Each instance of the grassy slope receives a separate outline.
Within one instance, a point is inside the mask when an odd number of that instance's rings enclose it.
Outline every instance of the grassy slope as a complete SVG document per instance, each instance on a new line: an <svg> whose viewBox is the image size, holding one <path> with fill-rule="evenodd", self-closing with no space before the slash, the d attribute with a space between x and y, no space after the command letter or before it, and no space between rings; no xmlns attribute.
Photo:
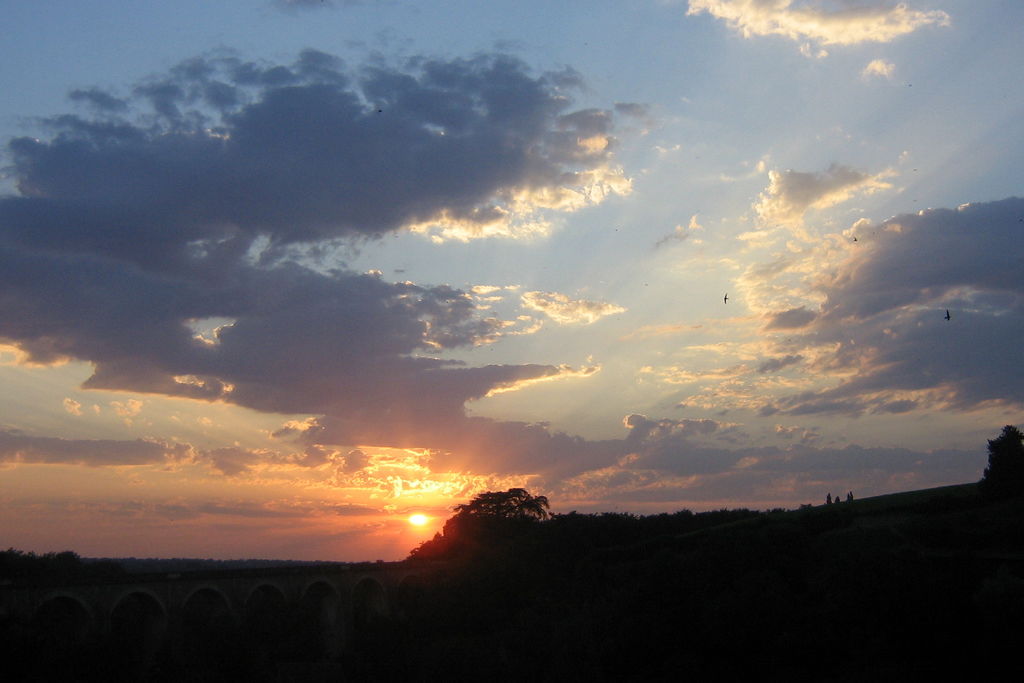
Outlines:
<svg viewBox="0 0 1024 683"><path fill-rule="evenodd" d="M485 660L508 659L518 671L537 680L676 680L682 670L693 680L804 680L809 674L838 676L838 680L937 680L949 672L977 673L1015 653L1024 614L1024 501L989 501L979 497L975 484L963 484L757 515L684 533L637 534L627 542L583 544L570 548L567 539L535 539L539 545L524 542L490 562L478 557L468 564L468 573L444 590L417 638L431 643L424 652L438 653L438 671L475 653ZM1006 642L990 637L993 631L1004 634ZM587 528L572 529L576 538Z"/></svg>

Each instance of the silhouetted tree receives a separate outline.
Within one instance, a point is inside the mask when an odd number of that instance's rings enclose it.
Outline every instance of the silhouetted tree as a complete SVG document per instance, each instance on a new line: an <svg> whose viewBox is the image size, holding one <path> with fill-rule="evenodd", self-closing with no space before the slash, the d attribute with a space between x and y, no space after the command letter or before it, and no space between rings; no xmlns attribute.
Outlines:
<svg viewBox="0 0 1024 683"><path fill-rule="evenodd" d="M549 502L545 496L535 496L522 488L513 488L503 492L485 492L477 495L468 503L457 505L453 508L456 514L447 520L441 533L412 551L409 557L421 559L437 559L474 551L483 546L492 546L516 536L535 523L549 518Z"/></svg>
<svg viewBox="0 0 1024 683"><path fill-rule="evenodd" d="M983 476L979 484L979 489L985 496L999 498L1024 494L1024 434L1016 426L1008 425L1003 428L1001 435L995 439L988 441L989 460Z"/></svg>
<svg viewBox="0 0 1024 683"><path fill-rule="evenodd" d="M454 507L457 516L475 516L523 520L543 520L548 518L549 503L546 496L533 496L526 490L522 488L513 488L503 492L487 492L479 494L466 504L461 504Z"/></svg>
<svg viewBox="0 0 1024 683"><path fill-rule="evenodd" d="M109 560L85 562L73 551L51 552L39 555L32 552L26 552L12 548L0 552L0 579L24 580L58 582L81 578L91 578L124 574L123 569L115 562Z"/></svg>

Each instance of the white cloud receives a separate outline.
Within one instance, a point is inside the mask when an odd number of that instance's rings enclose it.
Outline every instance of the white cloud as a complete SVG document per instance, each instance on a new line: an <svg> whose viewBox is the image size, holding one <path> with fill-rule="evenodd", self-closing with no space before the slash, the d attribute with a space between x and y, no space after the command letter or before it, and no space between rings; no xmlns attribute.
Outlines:
<svg viewBox="0 0 1024 683"><path fill-rule="evenodd" d="M531 291L523 294L521 298L524 306L533 310L540 311L556 322L563 324L591 324L608 315L624 312L625 308L609 303L570 299L564 294L553 292Z"/></svg>
<svg viewBox="0 0 1024 683"><path fill-rule="evenodd" d="M551 212L571 213L589 206L600 204L612 195L626 196L632 192L632 180L625 176L622 168L603 165L595 168L562 174L557 184L519 189L509 193L502 203L478 208L462 216L457 216L448 211L443 211L426 221L409 225L408 229L413 232L430 235L434 242L439 243L449 240L465 242L473 239L489 238L533 239L547 236L552 229ZM607 155L607 144L596 151ZM588 138L588 145L593 146L592 138Z"/></svg>
<svg viewBox="0 0 1024 683"><path fill-rule="evenodd" d="M804 57L823 59L829 55L828 51L823 48L818 48L816 51L810 43L803 43L800 47L800 52Z"/></svg>
<svg viewBox="0 0 1024 683"><path fill-rule="evenodd" d="M789 170L781 171L769 170L769 185L752 207L764 225L779 224L797 228L803 224L804 214L811 209L824 209L846 201L855 196L875 193L893 186L884 179L894 174L889 170L873 175L863 173L839 164L833 164L824 172L817 173Z"/></svg>
<svg viewBox="0 0 1024 683"><path fill-rule="evenodd" d="M692 214L687 225L680 224L676 225L673 232L663 237L655 244L655 248L660 247L669 242L674 241L682 241L686 240L696 231L701 231L705 229L698 221L697 214ZM696 243L700 243L699 239Z"/></svg>
<svg viewBox="0 0 1024 683"><path fill-rule="evenodd" d="M866 81L875 78L883 78L888 79L892 77L895 71L895 64L881 59L875 59L867 64L861 73L861 78Z"/></svg>
<svg viewBox="0 0 1024 683"><path fill-rule="evenodd" d="M123 402L119 401L111 401L110 404L114 409L117 415L121 417L128 418L135 417L140 413L143 406L143 402L136 399L129 399Z"/></svg>
<svg viewBox="0 0 1024 683"><path fill-rule="evenodd" d="M82 415L82 406L80 402L70 398L64 398L62 403L65 410L70 414L78 416Z"/></svg>
<svg viewBox="0 0 1024 683"><path fill-rule="evenodd" d="M790 0L689 0L688 16L705 12L726 22L728 26L745 37L776 35L800 42L808 41L822 45L850 45L869 42L885 43L929 25L947 26L951 23L948 14L939 10L927 11L915 10L902 3L897 4L880 0L841 0L835 3L824 0L807 0L801 3ZM807 46L800 49L809 56L823 56Z"/></svg>
<svg viewBox="0 0 1024 683"><path fill-rule="evenodd" d="M540 383L574 377L589 377L600 371L600 366L585 366L577 369L566 365L562 365L557 368L557 371L544 376L528 378L516 381L511 381L503 385L494 388L488 392L487 397L503 393L515 391Z"/></svg>
<svg viewBox="0 0 1024 683"><path fill-rule="evenodd" d="M749 373L752 369L743 363L732 366L699 370L692 370L684 367L672 366L655 368L650 366L643 366L639 372L643 375L650 375L662 382L670 384L694 384L711 380L725 380L737 378Z"/></svg>

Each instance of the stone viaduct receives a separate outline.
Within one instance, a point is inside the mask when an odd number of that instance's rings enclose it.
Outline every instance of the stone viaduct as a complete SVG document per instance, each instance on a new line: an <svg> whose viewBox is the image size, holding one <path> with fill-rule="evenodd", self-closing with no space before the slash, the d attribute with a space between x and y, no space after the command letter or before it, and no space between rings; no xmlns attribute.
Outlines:
<svg viewBox="0 0 1024 683"><path fill-rule="evenodd" d="M286 566L278 568L196 571L176 573L137 574L58 585L33 585L25 582L0 584L0 622L19 624L49 639L49 646L58 649L93 640L112 641L146 661L159 651L171 651L187 657L241 633L249 644L308 660L331 659L357 645L360 631L384 619L402 619L418 593L426 570L423 566L381 562L355 564Z"/></svg>

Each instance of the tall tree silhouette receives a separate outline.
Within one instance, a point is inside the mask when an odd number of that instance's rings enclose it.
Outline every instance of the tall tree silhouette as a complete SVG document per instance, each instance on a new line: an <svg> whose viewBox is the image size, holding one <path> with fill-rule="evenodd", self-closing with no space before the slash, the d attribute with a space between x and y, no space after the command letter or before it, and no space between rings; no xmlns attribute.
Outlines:
<svg viewBox="0 0 1024 683"><path fill-rule="evenodd" d="M549 518L549 503L547 497L541 495L535 496L522 488L513 488L503 492L485 492L477 495L468 503L457 505L453 508L456 513L444 523L443 531L411 552L410 557L424 559L435 559L476 552L485 547L494 547L508 541L523 532L533 524Z"/></svg>
<svg viewBox="0 0 1024 683"><path fill-rule="evenodd" d="M546 496L533 496L524 488L513 488L503 492L487 492L476 495L469 503L454 506L456 516L474 516L507 519L526 520L543 520L548 518L549 503Z"/></svg>
<svg viewBox="0 0 1024 683"><path fill-rule="evenodd" d="M1016 426L1008 425L1003 428L1001 435L995 439L988 441L989 460L983 476L979 484L979 489L984 495L998 498L1024 494L1024 434Z"/></svg>

